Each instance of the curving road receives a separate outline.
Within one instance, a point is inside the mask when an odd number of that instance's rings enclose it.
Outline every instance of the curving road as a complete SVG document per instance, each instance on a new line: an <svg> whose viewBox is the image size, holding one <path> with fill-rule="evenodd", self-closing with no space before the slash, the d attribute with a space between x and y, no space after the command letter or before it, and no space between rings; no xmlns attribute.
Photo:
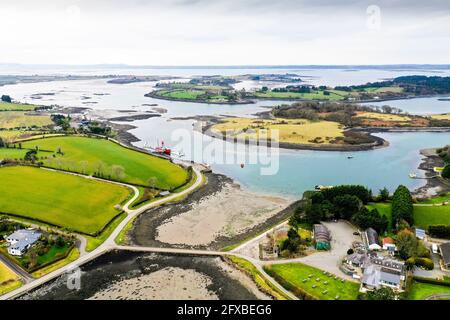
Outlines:
<svg viewBox="0 0 450 320"><path fill-rule="evenodd" d="M190 193L202 184L202 175L200 171L197 167L193 166L193 171L196 176L196 182L188 188L180 192L172 194L166 197L143 206L135 210L129 209L129 205L139 196L139 192L136 187L116 182L113 183L124 185L134 190L135 194L123 207L123 209L128 215L116 228L105 241L105 242L94 250L88 253L83 250L84 255L80 255L79 259L59 269L23 285L23 286L0 297L0 300L12 299L21 295L28 291L33 289L53 279L90 261L111 250L118 248L115 242L115 239L123 229L130 221L143 212L149 209L160 205L164 203Z"/></svg>

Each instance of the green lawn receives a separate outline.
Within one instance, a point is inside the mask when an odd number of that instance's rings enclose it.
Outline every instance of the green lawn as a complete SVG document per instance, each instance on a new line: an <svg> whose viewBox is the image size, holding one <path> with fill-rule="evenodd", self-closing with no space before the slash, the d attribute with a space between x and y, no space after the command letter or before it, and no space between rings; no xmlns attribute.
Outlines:
<svg viewBox="0 0 450 320"><path fill-rule="evenodd" d="M328 100L333 101L342 100L345 98L333 92L330 92L330 95L325 95L323 91L312 92L310 93L286 92L275 92L271 91L263 92L258 91L260 92L255 92L255 96L259 98L287 99L294 99L317 100Z"/></svg>
<svg viewBox="0 0 450 320"><path fill-rule="evenodd" d="M55 137L29 141L22 143L23 147L34 149L36 145L43 150L48 150L56 152L59 148L64 155L57 154L53 157L49 157L44 161L44 165L54 168L87 174L92 174L95 172L101 172L98 176L127 183L141 185L148 185L149 178L153 177L157 177L156 186L162 189L173 189L185 183L188 177L187 171L165 159L160 158L125 148L116 143L103 139L90 138L77 136L66 136L62 137ZM114 174L113 166L119 166L124 170L122 174Z"/></svg>
<svg viewBox="0 0 450 320"><path fill-rule="evenodd" d="M445 206L422 206L424 207L416 206L414 208L414 219L415 225L419 226L425 229L427 229L429 225L434 225L439 224L450 225L450 205Z"/></svg>
<svg viewBox="0 0 450 320"><path fill-rule="evenodd" d="M31 111L35 109L37 107L34 105L25 104L9 103L0 101L0 111Z"/></svg>
<svg viewBox="0 0 450 320"><path fill-rule="evenodd" d="M443 286L435 284L424 283L416 281L413 281L412 284L408 298L412 300L424 300L428 297L438 294L449 294L450 296L450 287L448 286Z"/></svg>
<svg viewBox="0 0 450 320"><path fill-rule="evenodd" d="M381 215L383 215L387 217L389 222L388 230L392 230L392 221L391 204L389 203L369 203L369 204L365 206L370 210L374 209L376 208Z"/></svg>
<svg viewBox="0 0 450 320"><path fill-rule="evenodd" d="M94 235L105 227L119 212L114 206L123 202L129 197L130 191L125 187L72 175L31 167L2 167L0 171L0 195L0 212L12 214L44 222L88 234Z"/></svg>
<svg viewBox="0 0 450 320"><path fill-rule="evenodd" d="M0 148L0 160L3 159L23 159L25 155L28 150L26 149L5 148Z"/></svg>
<svg viewBox="0 0 450 320"><path fill-rule="evenodd" d="M420 203L431 204L441 204L446 201L450 201L450 193L448 193L445 195L434 197Z"/></svg>
<svg viewBox="0 0 450 320"><path fill-rule="evenodd" d="M265 266L264 269L276 279L282 279L281 283L286 289L290 290L293 288L305 292L319 300L334 300L338 295L340 300L355 300L357 297L360 284L340 279L335 280L333 275L325 275L322 270L299 263L288 263L286 264L276 264ZM324 283L328 281L328 285Z"/></svg>
<svg viewBox="0 0 450 320"><path fill-rule="evenodd" d="M53 245L47 253L37 257L38 264L41 265L49 263L52 261L58 260L65 255L68 251L72 249L72 248L67 242L64 247L59 247L55 245Z"/></svg>
<svg viewBox="0 0 450 320"><path fill-rule="evenodd" d="M186 90L182 89L178 90L179 89L175 90L167 91L160 92L160 95L166 97L174 98L178 99L182 99L195 100L200 96L206 93L207 92L203 90L187 89Z"/></svg>

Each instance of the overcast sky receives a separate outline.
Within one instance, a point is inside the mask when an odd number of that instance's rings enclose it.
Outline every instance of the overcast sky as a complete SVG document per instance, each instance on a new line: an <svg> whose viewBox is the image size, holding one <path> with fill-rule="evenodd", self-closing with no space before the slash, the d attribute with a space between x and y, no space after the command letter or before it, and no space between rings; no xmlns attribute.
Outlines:
<svg viewBox="0 0 450 320"><path fill-rule="evenodd" d="M84 64L121 63L135 65L234 65L371 64L425 63L436 64L450 64L450 1L446 0L388 0L384 1L330 0L111 0L0 0L0 35L2 43L0 51L0 63L52 64Z"/></svg>

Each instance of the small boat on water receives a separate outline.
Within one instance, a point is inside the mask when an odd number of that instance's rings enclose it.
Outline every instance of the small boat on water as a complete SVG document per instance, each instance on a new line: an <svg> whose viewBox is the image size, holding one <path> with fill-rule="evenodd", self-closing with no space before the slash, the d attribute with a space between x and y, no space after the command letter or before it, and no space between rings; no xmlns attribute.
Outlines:
<svg viewBox="0 0 450 320"><path fill-rule="evenodd" d="M415 173L410 173L409 176L411 178L417 178L417 174Z"/></svg>
<svg viewBox="0 0 450 320"><path fill-rule="evenodd" d="M355 157L351 155L346 157L348 158L346 159L353 159Z"/></svg>

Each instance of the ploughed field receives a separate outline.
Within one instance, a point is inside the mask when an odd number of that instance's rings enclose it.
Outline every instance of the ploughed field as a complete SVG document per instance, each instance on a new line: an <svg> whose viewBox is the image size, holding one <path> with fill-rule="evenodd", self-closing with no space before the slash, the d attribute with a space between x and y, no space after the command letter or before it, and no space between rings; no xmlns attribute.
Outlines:
<svg viewBox="0 0 450 320"><path fill-rule="evenodd" d="M62 137L54 137L37 140L33 140L22 143L23 148L35 149L36 145L40 150L50 151L54 154L42 160L45 166L57 169L92 175L108 179L136 185L149 186L149 180L154 177L154 187L167 190L174 189L184 184L188 178L188 174L186 170L179 166L172 163L168 160L160 158L125 148L116 143L103 139L91 138L76 136L66 136Z"/></svg>
<svg viewBox="0 0 450 320"><path fill-rule="evenodd" d="M11 214L73 230L79 232L94 235L101 231L111 220L119 214L120 210L116 209L115 205L123 203L128 199L130 192L128 188L110 183L63 173L31 167L20 166L16 167L6 167L0 168L0 195L0 212Z"/></svg>

